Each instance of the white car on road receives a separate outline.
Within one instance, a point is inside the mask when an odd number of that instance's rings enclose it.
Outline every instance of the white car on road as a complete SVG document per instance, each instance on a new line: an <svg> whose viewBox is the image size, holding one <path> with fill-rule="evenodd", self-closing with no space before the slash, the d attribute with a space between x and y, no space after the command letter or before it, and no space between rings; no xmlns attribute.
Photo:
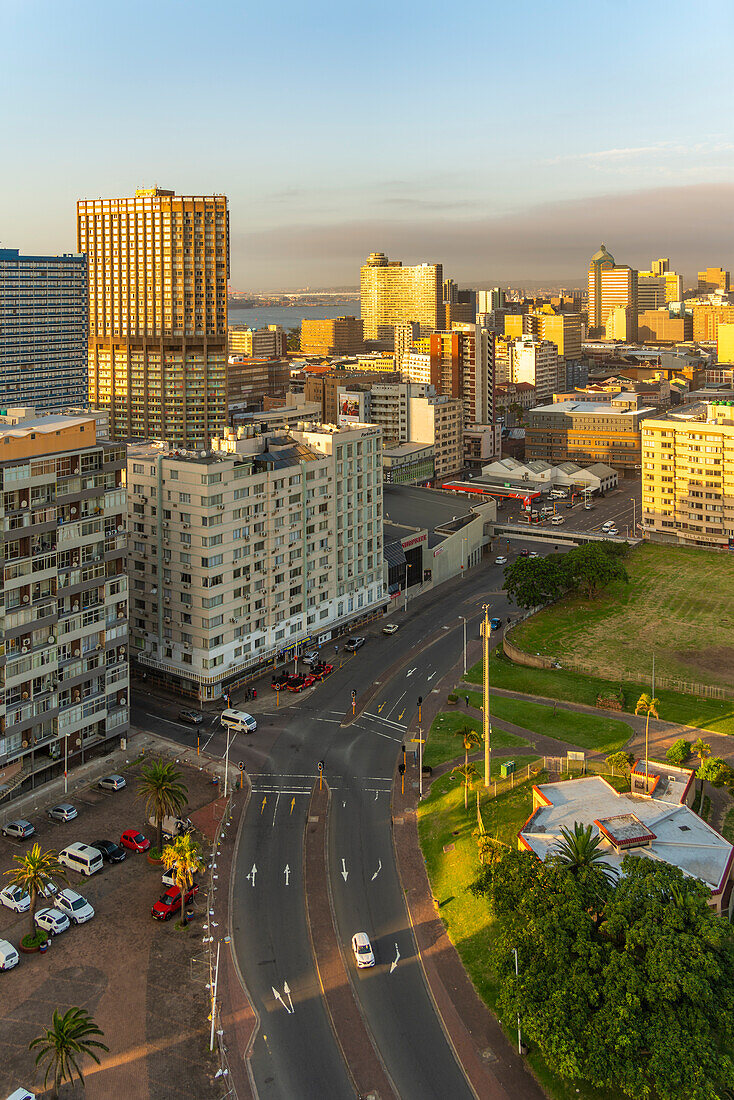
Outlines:
<svg viewBox="0 0 734 1100"><path fill-rule="evenodd" d="M357 967L360 968L372 967L375 963L374 955L367 932L357 932L352 939L352 947Z"/></svg>
<svg viewBox="0 0 734 1100"><path fill-rule="evenodd" d="M15 912L21 913L29 910L30 906L30 895L26 892L16 885L9 885L0 892L0 903Z"/></svg>
<svg viewBox="0 0 734 1100"><path fill-rule="evenodd" d="M506 556L500 556L495 559L495 565L506 565L508 560Z"/></svg>

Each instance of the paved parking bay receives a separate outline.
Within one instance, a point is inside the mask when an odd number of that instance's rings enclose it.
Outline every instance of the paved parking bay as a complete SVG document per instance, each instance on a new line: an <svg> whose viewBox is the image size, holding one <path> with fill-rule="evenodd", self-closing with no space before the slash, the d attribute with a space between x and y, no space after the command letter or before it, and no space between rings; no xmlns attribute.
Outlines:
<svg viewBox="0 0 734 1100"><path fill-rule="evenodd" d="M564 534L579 532L601 533L601 526L608 521L614 521L620 537L641 537L639 527L635 533L634 523L639 523L641 515L641 479L629 479L622 480L617 488L608 491L603 498L598 496L592 498L593 509L587 511L580 500L568 509L565 501L557 501L556 514L563 517L564 523L554 528L550 518L528 526L531 532L543 532L551 537L554 529L563 530ZM525 515L519 507L510 507L505 503L497 518L497 523L524 523ZM554 502L544 495L540 506L552 506Z"/></svg>
<svg viewBox="0 0 734 1100"><path fill-rule="evenodd" d="M203 894L196 900L196 917L186 931L175 930L175 919L165 923L152 920L149 909L163 892L160 867L149 864L145 855L128 852L126 860L87 878L68 871L68 884L86 897L95 909L94 919L55 937L47 954L22 954L18 967L0 974L0 1095L5 1096L19 1086L41 1085L27 1043L49 1025L53 1011L75 1005L87 1008L103 1031L110 1053L102 1055L101 1068L85 1062L86 1093L78 1089L65 1092L68 1098L86 1096L87 1100L105 1100L119 1093L129 1100L219 1096L211 1081L216 1068L208 1054L208 1001L205 986L208 976L202 926L207 904ZM126 775L127 788L115 793L88 786L68 797L80 812L75 820L64 824L52 823L42 812L31 816L38 834L24 843L0 837L0 875L12 865L12 856L38 840L42 848L59 850L73 841L93 842L96 838L118 841L124 828L137 827L155 842L155 830L147 824L144 805L134 796L140 763L109 769ZM215 792L208 773L180 765L189 793L189 813L209 804ZM17 945L29 926L29 917L0 906L0 936Z"/></svg>

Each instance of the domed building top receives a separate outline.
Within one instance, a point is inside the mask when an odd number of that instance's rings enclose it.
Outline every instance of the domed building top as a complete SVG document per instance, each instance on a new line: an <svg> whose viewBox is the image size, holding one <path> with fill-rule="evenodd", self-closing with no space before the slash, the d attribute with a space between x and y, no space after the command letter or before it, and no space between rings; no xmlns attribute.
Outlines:
<svg viewBox="0 0 734 1100"><path fill-rule="evenodd" d="M602 243L599 250L592 257L590 261L591 265L597 265L603 262L608 262L612 265L617 266L613 256L608 252L604 244Z"/></svg>

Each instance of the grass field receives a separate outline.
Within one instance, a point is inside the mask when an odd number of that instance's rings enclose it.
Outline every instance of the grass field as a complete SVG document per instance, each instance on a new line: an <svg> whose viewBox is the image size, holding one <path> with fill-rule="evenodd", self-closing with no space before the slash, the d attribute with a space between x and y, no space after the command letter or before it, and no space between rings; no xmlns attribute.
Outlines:
<svg viewBox="0 0 734 1100"><path fill-rule="evenodd" d="M474 897L467 889L480 872L476 839L472 834L477 825L475 796L471 798L468 814L464 809L462 787L450 776L445 776L433 782L429 796L418 806L418 825L421 844L433 893L446 928L478 993L490 1007L494 1007L497 987L487 959L494 937L493 923L484 899ZM487 832L509 845L516 846L517 833L532 810L532 784L524 784L493 799L482 799L482 814ZM530 1051L529 1059L542 1084L553 1100L621 1100L621 1094L605 1092L563 1080L554 1074L536 1052ZM542 782L548 777L542 772L535 782ZM512 1039L512 1022L505 1028ZM454 847L447 853L443 848L450 844Z"/></svg>
<svg viewBox="0 0 734 1100"><path fill-rule="evenodd" d="M499 696L491 696L491 713L496 717L526 729L590 751L608 754L621 749L632 734L631 727L622 721L603 717L561 710L554 715L552 706ZM492 744L497 744L499 738L509 736L505 731L493 729ZM470 693L470 700L476 707L482 703L482 697L477 693Z"/></svg>
<svg viewBox="0 0 734 1100"><path fill-rule="evenodd" d="M456 731L468 726L481 734L482 726L481 718L470 715L460 709L439 713L434 720L429 731L427 743L424 747L423 762L429 766L434 767L464 755L462 738L456 736ZM518 736L498 730L492 741L493 748L511 748L528 745L528 741Z"/></svg>
<svg viewBox="0 0 734 1100"><path fill-rule="evenodd" d="M734 555L714 554L706 551L645 543L632 550L624 561L631 583L613 585L600 600L564 599L527 620L513 631L512 639L521 649L581 665L583 670L608 680L624 679L629 671L649 673L654 651L657 673L687 681L715 684L734 690Z"/></svg>
<svg viewBox="0 0 734 1100"><path fill-rule="evenodd" d="M645 685L617 680L609 680L562 670L533 669L513 664L502 653L500 649L494 649L491 659L490 679L493 686L529 694L595 706L599 691L618 690L621 686L625 696L625 709L632 714L641 693L646 690ZM700 698L656 687L655 693L660 701L659 713L662 720L677 722L723 734L734 735L734 703ZM480 661L468 671L466 679L469 683L480 684L482 680L482 665Z"/></svg>

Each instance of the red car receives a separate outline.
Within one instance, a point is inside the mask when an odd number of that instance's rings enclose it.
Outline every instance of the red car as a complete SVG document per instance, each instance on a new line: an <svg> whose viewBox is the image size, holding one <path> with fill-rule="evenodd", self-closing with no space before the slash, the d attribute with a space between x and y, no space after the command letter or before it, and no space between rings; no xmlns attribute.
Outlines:
<svg viewBox="0 0 734 1100"><path fill-rule="evenodd" d="M181 908L181 893L178 887L174 886L168 889L153 906L151 910L151 914L155 919L162 920L167 920ZM184 896L184 904L188 904L197 894L199 888L197 884L194 884L188 888Z"/></svg>
<svg viewBox="0 0 734 1100"><path fill-rule="evenodd" d="M321 681L327 677L333 670L334 665L322 663L311 667L311 673L315 678L316 680Z"/></svg>
<svg viewBox="0 0 734 1100"><path fill-rule="evenodd" d="M291 676L288 681L286 686L289 691L298 692L311 686L315 682L316 678L313 674L307 674L305 675L299 675Z"/></svg>
<svg viewBox="0 0 734 1100"><path fill-rule="evenodd" d="M120 841L121 846L132 851L139 852L145 852L149 850L152 843L137 830L131 828L124 831L121 836Z"/></svg>
<svg viewBox="0 0 734 1100"><path fill-rule="evenodd" d="M271 684L272 689L278 691L287 689L286 688L291 675L283 673L273 677Z"/></svg>

